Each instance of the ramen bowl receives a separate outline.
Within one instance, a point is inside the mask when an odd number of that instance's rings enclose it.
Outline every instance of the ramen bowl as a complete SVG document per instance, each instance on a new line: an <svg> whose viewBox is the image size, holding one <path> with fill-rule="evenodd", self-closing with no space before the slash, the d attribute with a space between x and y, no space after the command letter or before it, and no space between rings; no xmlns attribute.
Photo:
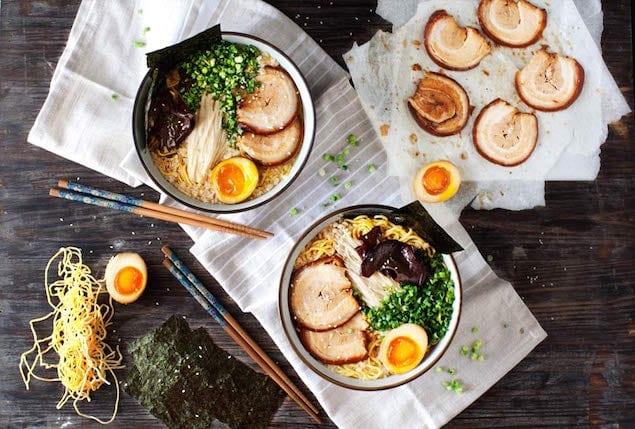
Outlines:
<svg viewBox="0 0 635 429"><path fill-rule="evenodd" d="M312 282L308 278L307 267L317 272L318 283L332 272L340 270L331 268L325 269L320 261L332 261L325 257L318 257L318 262L311 262L306 255L313 255L315 247L327 240L333 240L340 232L334 234L322 232L333 225L341 225L344 218L347 226L353 218L357 222L362 222L358 216L363 215L373 219L376 215L385 215L396 209L380 205L363 205L347 207L331 213L318 220L305 231L292 248L284 265L279 288L279 313L285 333L295 352L302 361L317 374L329 381L343 387L359 390L377 390L393 388L412 381L432 368L447 350L457 329L460 317L462 297L460 276L453 255L430 256L429 266L443 267L445 279L452 279L443 284L453 285L453 292L448 292L446 296L452 293L455 298L446 306L445 327L442 336L434 341L429 341L422 359L414 368L402 372L384 367L384 373L380 378L372 379L354 378L350 373L351 369L365 371L366 361L333 365L328 350L342 351L341 344L329 344L319 343L325 338L341 338L345 335L355 336L358 328L360 314L366 321L371 320L362 311L348 320L359 320L356 324L352 322L346 322L338 328L341 332L337 335L327 327L319 326L320 320L311 316L311 312L305 312L303 307L298 311L298 300L292 295L300 293L298 289L304 290L306 284ZM362 334L376 339L366 341L366 347L370 346L382 353L381 342L394 337L390 329L381 332L374 330L373 326L369 326ZM349 271L357 269L344 258L344 269L353 289L357 288L354 279L360 275ZM352 296L361 304L366 298L357 290ZM425 283L417 287L437 287L434 278L428 282L427 278ZM337 295L330 295L339 308L344 306ZM373 365L377 365L382 356L376 356ZM342 247L336 245L335 258ZM430 340L432 331L424 327ZM358 307L368 307L367 302ZM444 286L449 291L452 287ZM320 265L317 270L315 264ZM352 349L347 347L346 352Z"/></svg>
<svg viewBox="0 0 635 429"><path fill-rule="evenodd" d="M157 187L165 194L186 205L196 209L212 212L221 213L241 212L263 205L282 193L300 173L310 154L315 136L316 120L314 104L306 81L299 69L287 55L269 42L251 35L232 32L222 32L222 40L241 45L250 45L272 58L293 82L297 91L300 105L297 112L297 116L302 122L301 140L293 158L288 162L290 166L283 175L258 195L246 200L234 203L211 202L187 193L166 178L155 162L148 140L147 133L148 113L150 108L153 80L151 68L141 82L135 99L133 113L133 134L136 151L143 166L148 175Z"/></svg>

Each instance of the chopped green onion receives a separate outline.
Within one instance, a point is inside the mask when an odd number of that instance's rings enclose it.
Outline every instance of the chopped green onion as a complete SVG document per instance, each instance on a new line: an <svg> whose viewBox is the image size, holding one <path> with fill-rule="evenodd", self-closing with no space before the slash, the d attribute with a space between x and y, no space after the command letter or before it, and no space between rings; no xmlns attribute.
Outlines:
<svg viewBox="0 0 635 429"><path fill-rule="evenodd" d="M438 373L442 372L443 370L443 368L439 366L440 367L436 367L435 371Z"/></svg>
<svg viewBox="0 0 635 429"><path fill-rule="evenodd" d="M341 166L342 170L347 171L348 169L348 165L345 164Z"/></svg>
<svg viewBox="0 0 635 429"><path fill-rule="evenodd" d="M118 96L118 95L113 93L111 96L112 101L113 100L117 100Z"/></svg>
<svg viewBox="0 0 635 429"><path fill-rule="evenodd" d="M298 209L295 207L294 207L290 210L290 214L293 216L297 215L298 213Z"/></svg>
<svg viewBox="0 0 635 429"><path fill-rule="evenodd" d="M343 166L345 163L345 159L344 154L341 153L337 155L337 161L338 165Z"/></svg>
<svg viewBox="0 0 635 429"><path fill-rule="evenodd" d="M329 180L335 185L337 185L339 182L339 178L336 176L332 176Z"/></svg>
<svg viewBox="0 0 635 429"><path fill-rule="evenodd" d="M444 336L448 328L453 309L454 295L454 284L451 279L449 271L443 262L442 257L438 254L426 260L435 275L426 280L426 287L422 288L418 286L403 283L401 291L393 292L385 298L378 307L369 307L362 305L361 311L365 315L373 330L380 331L387 331L405 323L413 323L425 326L430 344L437 344Z"/></svg>
<svg viewBox="0 0 635 429"><path fill-rule="evenodd" d="M330 206L332 204L329 202L325 202L322 204L322 208L323 207L325 208Z"/></svg>
<svg viewBox="0 0 635 429"><path fill-rule="evenodd" d="M143 34L147 33L152 29L149 26L147 28L146 26L143 30Z"/></svg>
<svg viewBox="0 0 635 429"><path fill-rule="evenodd" d="M347 147L345 147L342 152L345 156L350 154L350 149Z"/></svg>
<svg viewBox="0 0 635 429"><path fill-rule="evenodd" d="M470 356L471 360L476 360L483 361L484 359L483 355L479 353L478 352L482 345L482 344L481 340L477 340L472 344L471 354Z"/></svg>
<svg viewBox="0 0 635 429"><path fill-rule="evenodd" d="M502 328L506 328L505 329L509 327L509 324L506 322L504 322L502 326L504 327Z"/></svg>
<svg viewBox="0 0 635 429"><path fill-rule="evenodd" d="M347 139L350 146L358 146L359 143L355 135L354 134L350 134Z"/></svg>
<svg viewBox="0 0 635 429"><path fill-rule="evenodd" d="M189 109L193 111L198 110L201 99L205 93L212 95L219 103L223 113L222 124L227 133L227 141L230 146L234 144L237 136L244 132L237 122L236 107L244 93L253 94L258 84L255 79L260 69L257 59L260 53L255 46L235 44L226 41L222 41L195 52L179 64L179 69L182 80L180 91L182 97ZM237 57L243 58L240 63L235 62Z"/></svg>
<svg viewBox="0 0 635 429"><path fill-rule="evenodd" d="M459 381L455 379L454 381L453 379L450 385L451 389L455 391L457 393L461 393L463 392L463 388Z"/></svg>
<svg viewBox="0 0 635 429"><path fill-rule="evenodd" d="M146 45L146 43L142 41L134 41L134 43L133 43L135 47L140 48L145 47Z"/></svg>
<svg viewBox="0 0 635 429"><path fill-rule="evenodd" d="M486 259L488 262L492 262L494 259L495 258L491 255L487 255Z"/></svg>
<svg viewBox="0 0 635 429"><path fill-rule="evenodd" d="M344 184L344 188L348 190L349 189L352 187L352 181L349 181Z"/></svg>
<svg viewBox="0 0 635 429"><path fill-rule="evenodd" d="M476 333L478 332L478 328L477 326L473 326L471 330L472 333Z"/></svg>
<svg viewBox="0 0 635 429"><path fill-rule="evenodd" d="M340 194L332 194L330 198L333 202L337 201L341 198Z"/></svg>
<svg viewBox="0 0 635 429"><path fill-rule="evenodd" d="M457 393L462 393L463 391L463 387L459 381L455 379L454 379L449 382L450 381L443 381L441 384L449 391L453 391Z"/></svg>
<svg viewBox="0 0 635 429"><path fill-rule="evenodd" d="M326 170L323 168L319 170L318 174L323 177L326 175Z"/></svg>
<svg viewBox="0 0 635 429"><path fill-rule="evenodd" d="M326 152L323 156L323 159L326 161L335 161L335 156L327 153Z"/></svg>
<svg viewBox="0 0 635 429"><path fill-rule="evenodd" d="M463 356L467 356L469 351L469 350L468 346L464 345L461 349L461 353Z"/></svg>
<svg viewBox="0 0 635 429"><path fill-rule="evenodd" d="M369 173L372 173L376 171L376 165L374 164L369 164L367 168Z"/></svg>
<svg viewBox="0 0 635 429"><path fill-rule="evenodd" d="M453 375L456 373L455 369L451 368L450 368L447 370L448 374Z"/></svg>

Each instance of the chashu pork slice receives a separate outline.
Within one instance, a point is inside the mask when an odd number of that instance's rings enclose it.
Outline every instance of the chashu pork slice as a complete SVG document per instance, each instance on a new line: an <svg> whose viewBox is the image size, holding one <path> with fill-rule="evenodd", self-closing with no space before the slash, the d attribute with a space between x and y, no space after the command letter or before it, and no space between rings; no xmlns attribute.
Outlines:
<svg viewBox="0 0 635 429"><path fill-rule="evenodd" d="M240 150L246 154L252 159L265 166L272 166L282 164L294 156L301 144L303 133L302 122L300 118L296 117L294 121L281 131L276 133L265 135L256 134L249 132L245 133L237 139L237 144Z"/></svg>
<svg viewBox="0 0 635 429"><path fill-rule="evenodd" d="M346 274L346 270L340 258L334 257L327 257L308 264L298 269L293 276L291 283L290 303L292 312L296 321L304 328L315 331L324 331L338 327L350 320L359 310L359 306L352 293L351 283Z"/></svg>
<svg viewBox="0 0 635 429"><path fill-rule="evenodd" d="M343 325L337 328L321 332L317 332L305 329L301 330L300 335L302 341L304 345L313 357L324 363L340 365L348 363L353 363L361 361L368 357L366 329L368 329L368 324L359 311L352 319Z"/></svg>
<svg viewBox="0 0 635 429"><path fill-rule="evenodd" d="M547 23L547 13L544 9L540 8L525 0L480 0L477 13L480 25L486 35L500 45L519 48L528 46L538 41L541 37Z"/></svg>
<svg viewBox="0 0 635 429"><path fill-rule="evenodd" d="M473 139L475 147L480 155L492 162L504 166L516 166L527 160L534 150L536 145L539 133L537 117L533 114L521 112L515 107L503 100L496 99L482 109L474 123L473 132Z"/></svg>
<svg viewBox="0 0 635 429"><path fill-rule="evenodd" d="M258 134L269 134L279 132L292 122L297 115L300 105L299 95L296 87L291 77L281 68L265 66L263 73L255 78L259 84L252 94L247 95L239 105L237 111L237 120L244 127Z"/></svg>
<svg viewBox="0 0 635 429"><path fill-rule="evenodd" d="M453 16L449 14L444 10L438 10L431 15L424 30L424 45L430 57L437 65L450 70L462 71L471 69L477 66L485 56L491 53L491 47L483 35L473 27L460 27Z"/></svg>
<svg viewBox="0 0 635 429"><path fill-rule="evenodd" d="M438 73L425 71L424 78L419 81L415 92L408 100L408 107L418 125L426 131L437 136L447 136L459 133L466 126L471 110L468 95L460 84L451 78Z"/></svg>
<svg viewBox="0 0 635 429"><path fill-rule="evenodd" d="M554 53L549 53L544 48L535 52L527 65L516 73L515 82L517 91L521 99L528 105L538 110L545 111L555 111L567 108L577 99L581 92L584 82L584 69L575 59Z"/></svg>

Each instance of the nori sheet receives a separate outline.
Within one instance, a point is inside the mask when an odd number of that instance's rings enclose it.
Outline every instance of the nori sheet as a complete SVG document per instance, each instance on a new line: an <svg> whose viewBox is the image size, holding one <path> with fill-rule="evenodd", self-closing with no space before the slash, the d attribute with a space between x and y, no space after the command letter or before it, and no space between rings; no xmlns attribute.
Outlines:
<svg viewBox="0 0 635 429"><path fill-rule="evenodd" d="M129 348L134 364L124 384L124 390L170 428L180 428L207 429L216 418L234 428L266 428L286 396L272 379L256 372L216 346L203 327L192 331L184 319L172 315L164 324L130 344Z"/></svg>
<svg viewBox="0 0 635 429"><path fill-rule="evenodd" d="M146 54L147 66L152 69L157 68L162 71L167 73L171 69L177 64L183 61L196 52L202 49L208 49L212 45L221 41L221 30L220 23L214 26L178 43Z"/></svg>

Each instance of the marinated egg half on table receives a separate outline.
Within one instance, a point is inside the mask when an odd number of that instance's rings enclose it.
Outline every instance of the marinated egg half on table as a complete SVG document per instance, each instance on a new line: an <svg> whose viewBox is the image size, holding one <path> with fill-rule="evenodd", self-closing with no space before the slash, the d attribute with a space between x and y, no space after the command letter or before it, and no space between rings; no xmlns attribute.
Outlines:
<svg viewBox="0 0 635 429"><path fill-rule="evenodd" d="M461 183L461 176L457 167L449 161L436 161L420 168L414 176L412 184L413 192L417 199L423 202L435 203L446 201L455 195L459 188Z"/></svg>
<svg viewBox="0 0 635 429"><path fill-rule="evenodd" d="M108 292L115 301L122 304L128 304L134 302L140 297L144 290L147 282L147 268L145 262L138 253L120 253L111 258L106 267L105 274L106 287Z"/></svg>

